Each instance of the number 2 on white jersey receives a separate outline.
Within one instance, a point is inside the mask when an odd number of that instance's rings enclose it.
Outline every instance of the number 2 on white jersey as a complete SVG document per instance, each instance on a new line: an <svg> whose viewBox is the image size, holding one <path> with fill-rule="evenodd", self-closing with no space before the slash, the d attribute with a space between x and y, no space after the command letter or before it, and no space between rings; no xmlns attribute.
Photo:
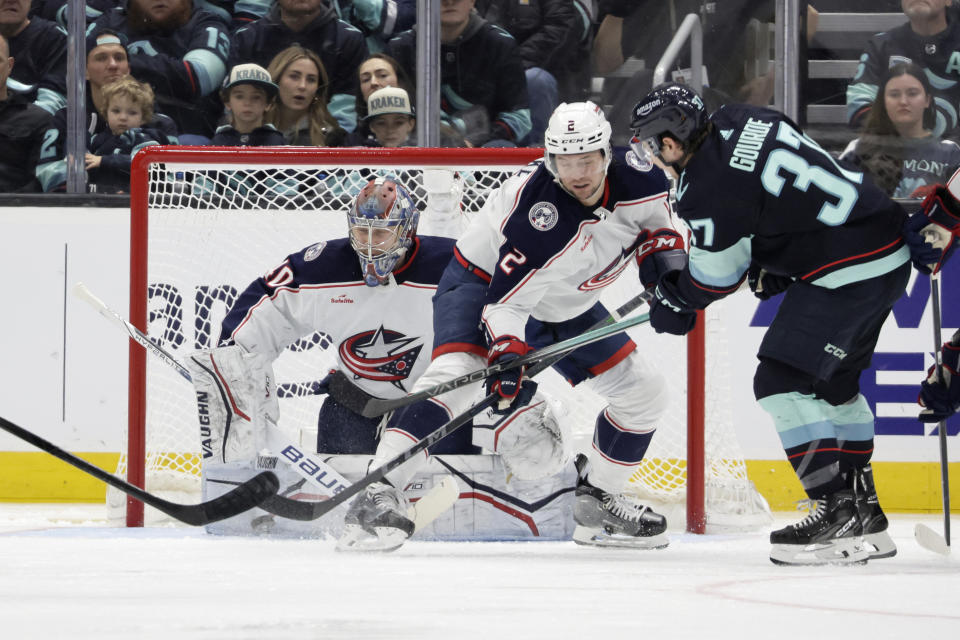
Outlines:
<svg viewBox="0 0 960 640"><path fill-rule="evenodd" d="M499 263L499 268L507 275L511 274L515 266L524 264L527 260L526 256L516 249L514 249L504 256Z"/></svg>

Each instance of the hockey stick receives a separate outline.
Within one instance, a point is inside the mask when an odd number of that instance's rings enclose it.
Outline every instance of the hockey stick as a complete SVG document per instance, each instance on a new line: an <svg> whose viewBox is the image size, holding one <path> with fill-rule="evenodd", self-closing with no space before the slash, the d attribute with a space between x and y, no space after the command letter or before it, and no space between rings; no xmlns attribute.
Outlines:
<svg viewBox="0 0 960 640"><path fill-rule="evenodd" d="M88 289L81 281L74 286L73 292L76 297L87 302L103 316L124 329L132 339L175 370L186 380L192 384L192 377L188 369L179 362L174 355L153 341L145 334L122 316L111 309ZM271 442L271 445L280 450L279 456L292 466L298 474L322 490L328 490L338 484L345 487L349 484L335 469L293 444ZM332 484L323 484L318 479L326 475Z"/></svg>
<svg viewBox="0 0 960 640"><path fill-rule="evenodd" d="M242 483L229 492L212 500L198 504L188 505L169 502L145 491L69 453L37 435L0 416L0 428L71 465L87 473L146 504L184 523L195 526L201 526L231 517L259 505L276 494L279 487L278 479L273 472L265 471Z"/></svg>
<svg viewBox="0 0 960 640"><path fill-rule="evenodd" d="M377 398L367 393L354 384L342 371L338 370L329 377L328 393L332 398L352 411L368 418L377 417L394 410L447 392L452 390L484 379L501 371L537 362L557 354L565 354L575 348L648 320L645 314L629 320L625 320L614 326L606 327L607 321L597 325L590 330L605 332L585 341L589 332L530 353L505 365L494 365L474 371L400 398L390 399ZM622 318L652 298L650 292L644 291L628 301L610 315L614 320Z"/></svg>
<svg viewBox="0 0 960 640"><path fill-rule="evenodd" d="M270 443L281 452L276 456L283 459L302 477L321 490L327 493L349 485L348 481L332 467L296 445L282 443ZM186 380L192 384L192 375L170 352L154 342L135 326L110 308L81 282L77 282L73 291L76 297L87 302L103 316L124 329L132 339L175 370ZM413 518L418 527L426 526L456 501L459 491L454 481L452 490L449 482L441 482L420 499ZM260 507L278 516L300 520L310 520L310 510L305 508L308 503L291 499L273 493ZM451 498L451 490L456 492Z"/></svg>
<svg viewBox="0 0 960 640"><path fill-rule="evenodd" d="M384 479L387 473L400 466L429 447L455 431L498 401L500 396L496 392L488 394L485 398L423 438L410 448L391 459L327 501L315 503L300 503L296 519L311 520L319 518L362 491L367 486ZM526 375L531 378L553 365L574 349L649 320L649 314L643 314L632 319L616 322L612 314L605 319L594 325L584 334L551 346L567 345L564 349L541 359L530 367ZM543 349L535 353L546 351Z"/></svg>
<svg viewBox="0 0 960 640"><path fill-rule="evenodd" d="M920 545L927 549L943 555L950 555L950 521L949 473L948 466L947 441L947 426L945 418L938 423L938 431L944 522L944 535L941 536L929 527L921 523L915 525L915 538ZM936 369L938 380L945 380L943 372L942 357L942 341L939 279L941 274L937 271L930 276L933 325L933 334L935 351Z"/></svg>
<svg viewBox="0 0 960 640"><path fill-rule="evenodd" d="M429 491L411 505L408 511L408 516L414 521L415 531L419 531L428 525L454 504L459 498L459 486L453 476L447 475ZM314 506L322 503L297 500L275 494L257 506L275 515L293 520L308 521L316 519Z"/></svg>

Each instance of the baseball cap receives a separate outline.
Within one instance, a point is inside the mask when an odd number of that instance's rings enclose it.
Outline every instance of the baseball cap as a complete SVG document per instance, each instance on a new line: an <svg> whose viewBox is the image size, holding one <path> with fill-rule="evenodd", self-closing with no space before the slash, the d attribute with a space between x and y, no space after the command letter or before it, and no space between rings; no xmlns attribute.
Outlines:
<svg viewBox="0 0 960 640"><path fill-rule="evenodd" d="M408 94L404 89L393 87L386 87L371 93L367 100L368 114L364 120L368 120L380 115L391 114L402 114L412 116L414 115L410 102Z"/></svg>
<svg viewBox="0 0 960 640"><path fill-rule="evenodd" d="M106 28L99 28L92 31L86 36L86 54L89 55L92 50L99 46L108 45L119 45L127 48L128 40L125 35Z"/></svg>
<svg viewBox="0 0 960 640"><path fill-rule="evenodd" d="M252 63L247 63L234 66L224 80L222 90L227 91L233 87L242 84L250 84L259 87L267 92L268 96L272 97L276 95L278 91L278 87L272 80L268 71L259 65Z"/></svg>

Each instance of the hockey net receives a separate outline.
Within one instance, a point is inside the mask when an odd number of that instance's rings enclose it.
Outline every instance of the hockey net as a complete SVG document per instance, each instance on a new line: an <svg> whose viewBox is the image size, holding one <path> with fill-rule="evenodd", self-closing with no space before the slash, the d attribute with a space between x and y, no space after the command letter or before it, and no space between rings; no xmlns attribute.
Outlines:
<svg viewBox="0 0 960 640"><path fill-rule="evenodd" d="M372 176L393 174L407 187L423 210L429 198L423 180L424 169L439 168L456 172L461 214L468 217L480 209L488 194L514 171L540 156L539 149L380 149L149 147L133 159L131 188L131 321L182 361L191 351L214 346L225 312L248 284L281 262L284 257L314 243L346 235L345 206ZM688 340L659 336L643 325L631 332L647 356L659 364L672 387L673 404L633 482L639 495L665 509L686 509L688 531L759 527L769 521L769 509L749 480L726 401L725 348L722 331L707 331L707 386L695 372L705 363L703 346L687 349ZM177 372L130 342L129 426L118 473L137 485L172 500L197 502L200 494L200 447L193 389ZM316 414L324 398L313 393L313 385L332 367L335 352L322 328L288 348L274 364L283 427L301 435L301 445L316 447ZM584 384L572 391L555 373L545 371L544 388L563 403L564 420L578 449L587 448L602 400ZM111 490L108 494L108 515L133 527L144 524L143 505ZM604 301L612 310L637 293L637 276L633 266L605 293ZM689 386L685 363L691 360L694 386ZM421 228L427 226L427 213L421 218ZM704 461L688 467L687 459ZM705 427L696 419L706 414Z"/></svg>

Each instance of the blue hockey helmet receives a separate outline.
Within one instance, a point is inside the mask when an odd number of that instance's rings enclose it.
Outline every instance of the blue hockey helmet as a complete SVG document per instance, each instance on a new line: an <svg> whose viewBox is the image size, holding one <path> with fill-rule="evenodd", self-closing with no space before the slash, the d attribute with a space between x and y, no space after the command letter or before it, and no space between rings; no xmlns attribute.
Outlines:
<svg viewBox="0 0 960 640"><path fill-rule="evenodd" d="M419 212L409 192L391 175L370 180L361 190L352 203L348 213L349 234L351 245L358 255L363 270L365 283L370 287L386 284L391 273L413 244L419 219Z"/></svg>
<svg viewBox="0 0 960 640"><path fill-rule="evenodd" d="M630 146L639 157L653 155L659 158L662 136L668 135L683 144L687 143L707 125L708 116L703 101L695 91L686 85L675 83L665 83L655 88L634 106L631 127L634 135L630 142Z"/></svg>

